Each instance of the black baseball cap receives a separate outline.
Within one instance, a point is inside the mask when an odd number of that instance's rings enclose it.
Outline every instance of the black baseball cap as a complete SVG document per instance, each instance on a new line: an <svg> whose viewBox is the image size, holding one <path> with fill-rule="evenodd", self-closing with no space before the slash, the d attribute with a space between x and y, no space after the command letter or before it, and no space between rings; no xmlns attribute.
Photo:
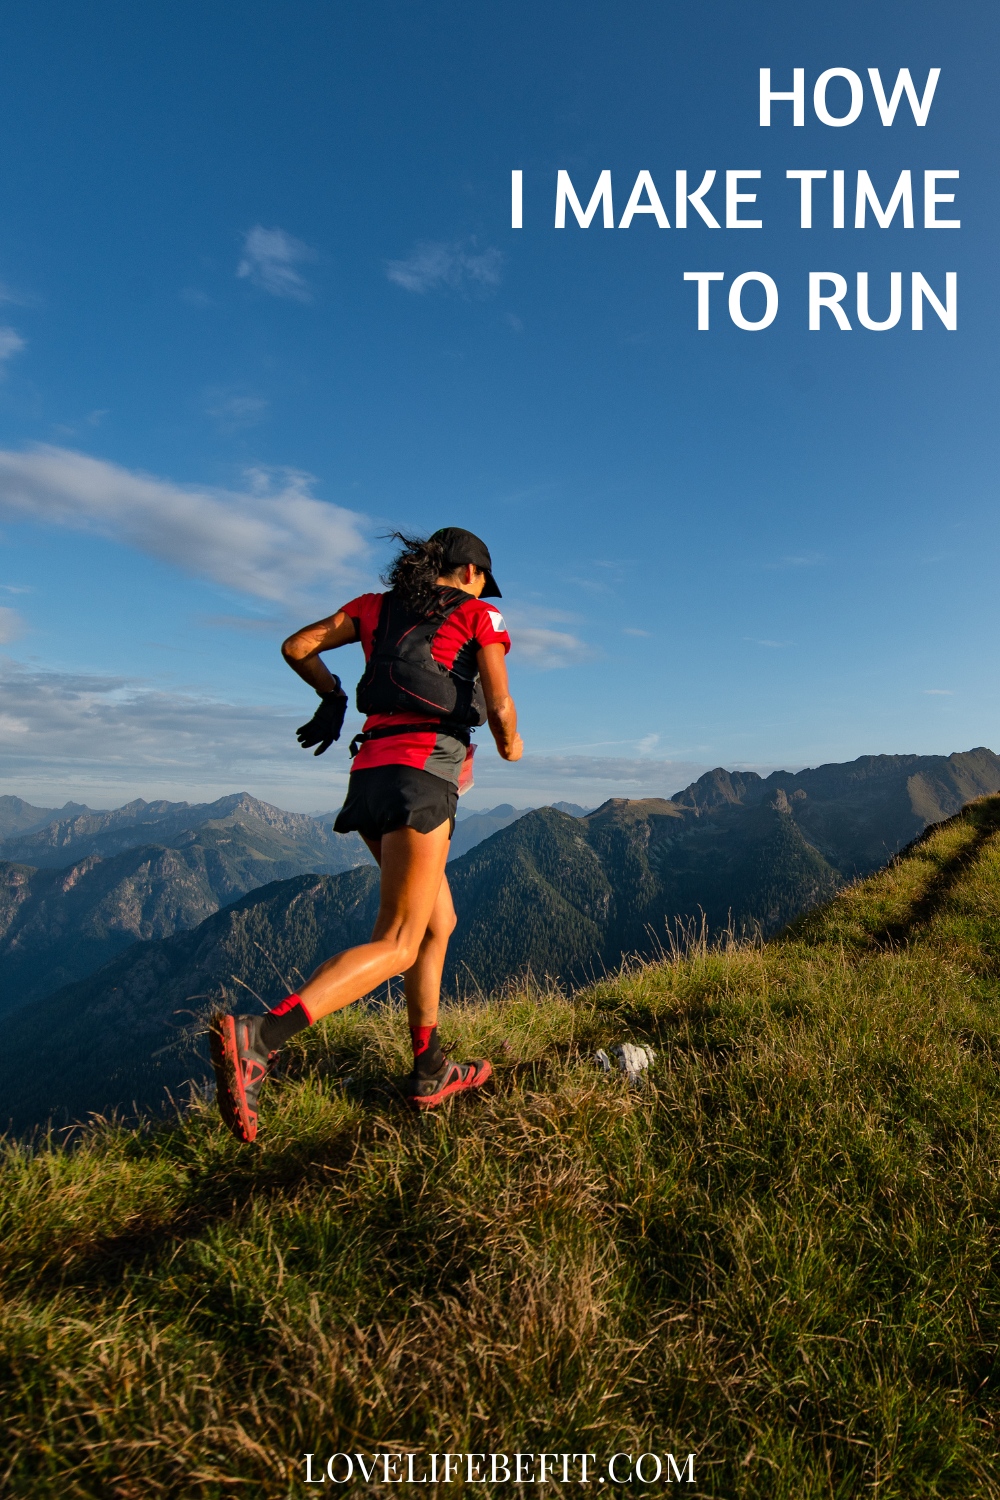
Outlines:
<svg viewBox="0 0 1000 1500"><path fill-rule="evenodd" d="M484 573L486 580L481 597L503 597L492 573L492 564L489 550L481 539L469 531L454 526L437 530L428 540L441 544L444 550L443 570L449 572L466 564L471 564Z"/></svg>

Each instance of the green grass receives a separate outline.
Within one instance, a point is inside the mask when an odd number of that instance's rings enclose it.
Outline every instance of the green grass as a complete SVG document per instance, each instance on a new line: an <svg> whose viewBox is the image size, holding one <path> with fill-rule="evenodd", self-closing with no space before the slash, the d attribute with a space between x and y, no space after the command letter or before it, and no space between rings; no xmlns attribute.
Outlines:
<svg viewBox="0 0 1000 1500"><path fill-rule="evenodd" d="M404 1017L390 1010L349 1011L292 1045L286 1077L269 1089L259 1149L240 1149L201 1106L170 1127L140 1132L99 1122L66 1150L54 1139L5 1149L0 1195L0 1412L12 1436L0 1477L17 1497L278 1496L326 1493L301 1486L301 1454L364 1449L696 1452L694 1494L784 1500L1000 1496L1000 1166L1000 798L986 798L932 833L906 857L764 947L692 948L681 958L627 971L570 998L530 987L447 1010L442 1031L459 1052L493 1056L497 1086L424 1118L406 1114L384 1082L407 1067ZM594 1069L593 1049L625 1038L651 1042L659 1054L650 1085L638 1092ZM370 1486L368 1493L406 1493L407 1486Z"/></svg>

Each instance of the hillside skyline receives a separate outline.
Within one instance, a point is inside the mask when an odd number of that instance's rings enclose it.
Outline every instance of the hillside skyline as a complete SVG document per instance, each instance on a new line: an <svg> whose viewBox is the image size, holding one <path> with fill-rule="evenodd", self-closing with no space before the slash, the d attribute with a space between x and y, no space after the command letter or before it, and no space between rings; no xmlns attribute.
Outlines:
<svg viewBox="0 0 1000 1500"><path fill-rule="evenodd" d="M630 762L619 783L610 780L614 769L605 759L597 762L609 780L574 768L554 784L554 792L602 786L601 800L592 800L585 806L556 795L527 802L517 809L518 797L499 797L504 783L495 786L491 777L484 786L478 781L458 803L456 831L464 819L490 813L504 805L523 813L562 802L584 811L595 811L605 802L619 798L635 800L659 796L673 798L716 772L757 775L763 779L777 772L792 775L862 759L895 758L922 753L914 751L867 750L847 761L818 761L811 764L749 764L732 761L727 764L648 762L648 771L640 769L642 762ZM146 788L127 798L98 806L68 798L59 805L49 782L49 793L39 791L37 801L13 790L0 780L0 809L6 804L21 802L40 816L30 824L32 831L60 817L118 812L134 804L153 807L159 804L193 807L217 804L246 795L281 812L332 821L339 806L339 797L316 801L311 806L282 806L247 786L238 792L218 792L209 799L200 799L193 790L191 796L157 797ZM962 751L928 752L946 758L982 750L994 753L989 746L981 745ZM520 766L496 762L501 776L520 770ZM0 812L0 844L12 835L3 831L5 826ZM531 756L524 758L531 770Z"/></svg>

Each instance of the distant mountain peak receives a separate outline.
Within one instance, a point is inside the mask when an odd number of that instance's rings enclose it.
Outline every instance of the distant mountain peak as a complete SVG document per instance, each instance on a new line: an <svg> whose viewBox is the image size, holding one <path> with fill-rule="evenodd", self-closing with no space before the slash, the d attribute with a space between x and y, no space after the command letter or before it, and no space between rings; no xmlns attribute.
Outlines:
<svg viewBox="0 0 1000 1500"><path fill-rule="evenodd" d="M755 791L763 785L762 779L756 772L730 772L721 766L705 773L696 781L670 799L679 806L686 807L698 813L726 804L738 804L746 801L748 793Z"/></svg>
<svg viewBox="0 0 1000 1500"><path fill-rule="evenodd" d="M645 819L656 814L672 817L678 816L676 808L671 800L656 797L631 799L625 798L610 798L585 817L585 821L590 825L611 821L632 822Z"/></svg>

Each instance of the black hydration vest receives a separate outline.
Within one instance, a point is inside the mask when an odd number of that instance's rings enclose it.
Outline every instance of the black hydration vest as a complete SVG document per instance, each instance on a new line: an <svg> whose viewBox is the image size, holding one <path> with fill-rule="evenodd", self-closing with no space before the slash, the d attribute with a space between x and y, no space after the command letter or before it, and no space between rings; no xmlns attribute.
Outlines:
<svg viewBox="0 0 1000 1500"><path fill-rule="evenodd" d="M356 692L357 709L364 714L419 713L445 722L442 728L478 726L487 720L486 704L475 668L471 676L443 666L432 657L431 646L436 633L453 612L472 597L462 590L441 586L441 606L430 619L406 608L393 592L384 593L370 655Z"/></svg>

